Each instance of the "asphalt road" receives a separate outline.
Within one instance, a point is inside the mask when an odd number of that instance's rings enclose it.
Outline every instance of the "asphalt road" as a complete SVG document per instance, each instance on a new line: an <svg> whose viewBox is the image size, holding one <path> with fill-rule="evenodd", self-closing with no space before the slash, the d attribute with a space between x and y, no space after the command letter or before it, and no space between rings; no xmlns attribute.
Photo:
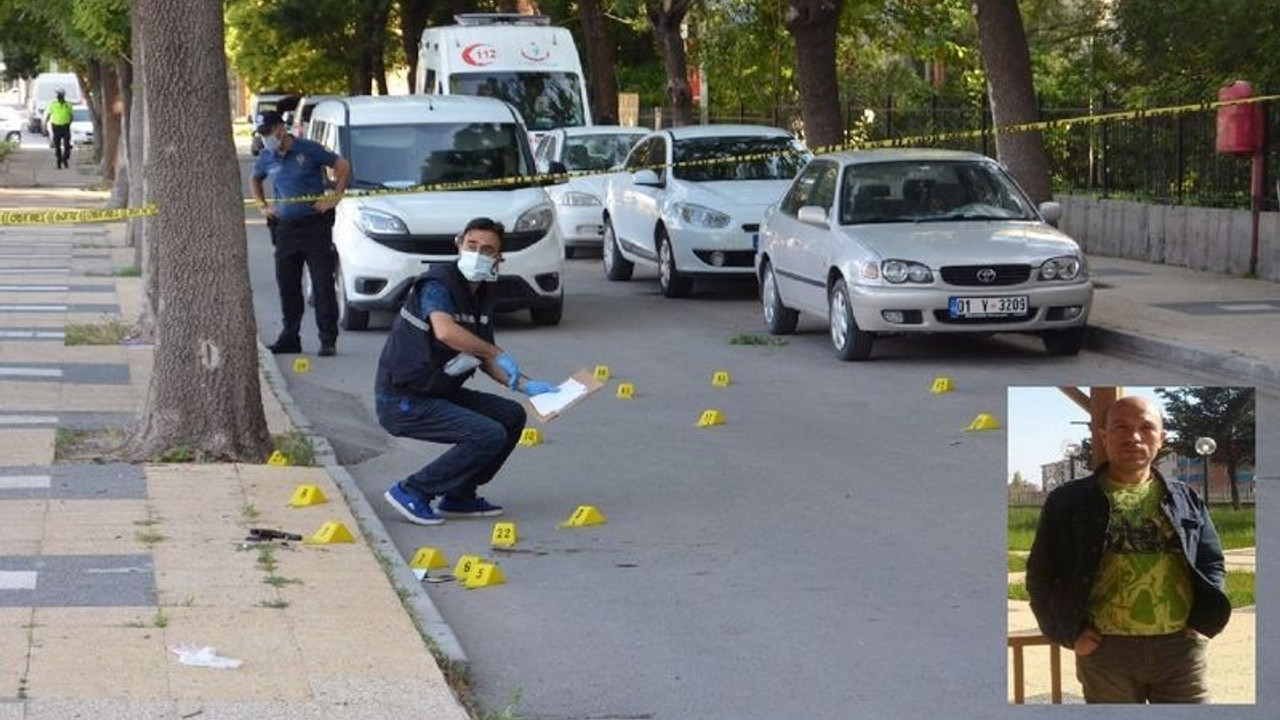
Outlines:
<svg viewBox="0 0 1280 720"><path fill-rule="evenodd" d="M565 320L556 328L534 328L524 314L509 317L497 327L498 341L535 377L558 381L576 370L606 363L614 376L606 388L542 428L545 444L518 450L484 495L506 507L520 534L518 553L489 550L490 521L452 521L434 529L409 525L384 507L382 490L439 453L440 447L388 438L372 414L372 375L385 332L345 333L335 358L313 358L308 375L286 373L294 399L332 443L406 556L422 545L441 547L452 561L465 552L497 556L509 582L500 588L469 591L449 582L428 589L468 653L481 706L495 710L515 701L520 718L761 720L936 717L942 707L965 719L1006 714L1005 433L964 431L978 412L1003 417L1008 385L1141 385L1226 384L1230 381L1086 352L1075 358L1050 358L1034 340L1020 338L887 340L868 363L841 363L833 358L823 327L808 319L784 347L735 345L735 336L765 334L752 282L697 286L692 300L662 299L654 275L639 270L631 283L607 283L597 258L568 260ZM249 221L250 258L260 336L269 343L280 328L269 244L261 221ZM573 530L556 528L580 503L597 505L609 518L607 525ZM1275 399L1259 402L1259 433L1280 427ZM725 426L695 429L700 414L710 407L725 413ZM935 375L951 376L957 390L939 397L928 392ZM312 354L318 348L312 314L307 314L302 345ZM711 374L720 369L732 375L729 388L711 387ZM634 383L634 399L614 398L618 380ZM504 392L481 376L471 386Z"/></svg>

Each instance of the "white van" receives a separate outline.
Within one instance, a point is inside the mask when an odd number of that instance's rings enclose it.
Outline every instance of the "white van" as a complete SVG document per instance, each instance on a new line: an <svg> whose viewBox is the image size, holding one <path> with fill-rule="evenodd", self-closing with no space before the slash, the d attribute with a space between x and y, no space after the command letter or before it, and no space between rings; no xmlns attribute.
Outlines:
<svg viewBox="0 0 1280 720"><path fill-rule="evenodd" d="M563 307L563 243L556 223L554 206L543 186L549 177L536 174L525 128L511 106L493 99L458 96L415 95L411 96L358 96L325 101L317 105L307 126L307 137L342 155L352 165L348 192L336 209L333 239L340 259L336 282L341 327L347 330L367 329L370 311L397 311L413 280L433 263L457 261L455 237L474 217L485 216L502 223L506 229L496 290L496 311L529 310L534 324L559 324ZM461 189L420 192L393 192L436 183L461 183ZM516 177L518 182L484 185L484 181ZM480 187L466 186L480 180Z"/></svg>
<svg viewBox="0 0 1280 720"><path fill-rule="evenodd" d="M74 73L41 73L32 82L27 103L28 113L28 129L32 132L45 134L44 117L48 104L56 98L57 91L61 90L65 92L65 101L75 106L83 103L80 86L77 77Z"/></svg>
<svg viewBox="0 0 1280 720"><path fill-rule="evenodd" d="M456 25L431 27L424 30L420 43L416 93L493 96L512 104L536 138L552 128L592 125L585 81L578 53L570 32L566 28L550 26L548 17L512 14L461 14L455 16Z"/></svg>

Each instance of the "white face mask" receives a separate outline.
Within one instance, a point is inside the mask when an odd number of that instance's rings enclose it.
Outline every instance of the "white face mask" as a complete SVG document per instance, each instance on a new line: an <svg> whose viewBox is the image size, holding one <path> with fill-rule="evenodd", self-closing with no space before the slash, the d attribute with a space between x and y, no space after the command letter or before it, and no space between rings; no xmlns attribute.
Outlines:
<svg viewBox="0 0 1280 720"><path fill-rule="evenodd" d="M265 149L277 154L278 154L282 143L281 137L273 134L263 137L262 141Z"/></svg>
<svg viewBox="0 0 1280 720"><path fill-rule="evenodd" d="M496 263L494 259L475 251L460 250L457 264L460 271L466 279L472 282L493 282L497 280Z"/></svg>

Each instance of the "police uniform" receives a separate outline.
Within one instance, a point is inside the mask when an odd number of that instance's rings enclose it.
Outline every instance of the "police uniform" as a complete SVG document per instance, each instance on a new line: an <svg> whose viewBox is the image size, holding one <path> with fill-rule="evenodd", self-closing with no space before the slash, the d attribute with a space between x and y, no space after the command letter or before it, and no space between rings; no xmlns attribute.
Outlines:
<svg viewBox="0 0 1280 720"><path fill-rule="evenodd" d="M405 480L402 484L425 501L440 494L455 502L476 498L476 488L488 482L498 472L518 442L527 414L519 403L498 396L466 389L463 385L475 372L475 368L451 376L444 367L460 353L437 339L429 321L431 312L449 312L460 326L489 343L495 342L491 322L493 304L488 283L480 283L475 294L455 263L436 264L415 281L389 333L379 359L375 384L377 416L381 425L393 435L455 446Z"/></svg>

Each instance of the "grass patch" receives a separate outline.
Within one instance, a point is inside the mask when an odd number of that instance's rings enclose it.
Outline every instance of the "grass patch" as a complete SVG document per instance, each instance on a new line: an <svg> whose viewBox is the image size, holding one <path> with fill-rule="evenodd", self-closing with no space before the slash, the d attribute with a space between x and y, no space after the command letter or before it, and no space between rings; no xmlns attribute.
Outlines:
<svg viewBox="0 0 1280 720"><path fill-rule="evenodd" d="M153 619L153 623L156 628L165 628L170 623L162 608L158 609Z"/></svg>
<svg viewBox="0 0 1280 720"><path fill-rule="evenodd" d="M302 580L294 578L287 578L274 574L270 574L263 579L263 583L279 588L287 585L296 584L303 584Z"/></svg>
<svg viewBox="0 0 1280 720"><path fill-rule="evenodd" d="M242 507L242 517L247 521L251 522L255 520L259 517L260 513L255 504L251 502L246 502Z"/></svg>
<svg viewBox="0 0 1280 720"><path fill-rule="evenodd" d="M142 271L138 265L117 268L112 271L112 276L117 277L125 277L132 278L141 277Z"/></svg>
<svg viewBox="0 0 1280 720"><path fill-rule="evenodd" d="M153 529L137 530L134 536L136 540L145 545L149 546L153 546L161 542L165 539L164 535L158 531Z"/></svg>
<svg viewBox="0 0 1280 720"><path fill-rule="evenodd" d="M1012 600L1029 601L1029 597L1026 588L1025 583L1021 582L1014 583L1010 583L1008 587L1008 599Z"/></svg>
<svg viewBox="0 0 1280 720"><path fill-rule="evenodd" d="M60 428L56 430L54 442L54 464L100 464L110 461L122 447L127 437L125 429L117 427L96 429L82 429Z"/></svg>
<svg viewBox="0 0 1280 720"><path fill-rule="evenodd" d="M1211 506L1210 511L1211 518L1219 535L1224 549L1234 549L1255 547L1255 514L1253 506L1244 506L1239 510L1235 510L1228 504L1220 505L1216 504Z"/></svg>
<svg viewBox="0 0 1280 720"><path fill-rule="evenodd" d="M309 467L318 465L316 458L315 449L310 438L296 429L272 436L273 451L278 451L285 456L289 465Z"/></svg>
<svg viewBox="0 0 1280 720"><path fill-rule="evenodd" d="M207 455L201 450L184 445L180 445L152 454L151 461L157 463L200 463L215 462L215 459Z"/></svg>
<svg viewBox="0 0 1280 720"><path fill-rule="evenodd" d="M788 341L783 338L772 336L755 334L743 333L735 336L729 340L729 345L758 346L782 346L786 345Z"/></svg>
<svg viewBox="0 0 1280 720"><path fill-rule="evenodd" d="M259 603L260 606L265 608L282 610L288 607L290 603L288 601L277 598L276 599L266 600Z"/></svg>
<svg viewBox="0 0 1280 720"><path fill-rule="evenodd" d="M1255 573L1240 571L1228 571L1226 577L1227 594L1230 600L1233 609L1255 605Z"/></svg>
<svg viewBox="0 0 1280 720"><path fill-rule="evenodd" d="M95 346L120 345L128 335L130 327L120 320L112 319L102 323L69 324L65 326L64 345L69 346Z"/></svg>
<svg viewBox="0 0 1280 720"><path fill-rule="evenodd" d="M257 566L262 570L272 575L278 567L278 562L274 556L274 547L268 545L264 545L258 548L258 553Z"/></svg>
<svg viewBox="0 0 1280 720"><path fill-rule="evenodd" d="M1040 514L1040 507L1008 507L1008 550L1029 551L1034 537Z"/></svg>
<svg viewBox="0 0 1280 720"><path fill-rule="evenodd" d="M1027 556L1015 553L1008 553L1008 570L1010 573L1015 572L1025 572L1027 564Z"/></svg>

